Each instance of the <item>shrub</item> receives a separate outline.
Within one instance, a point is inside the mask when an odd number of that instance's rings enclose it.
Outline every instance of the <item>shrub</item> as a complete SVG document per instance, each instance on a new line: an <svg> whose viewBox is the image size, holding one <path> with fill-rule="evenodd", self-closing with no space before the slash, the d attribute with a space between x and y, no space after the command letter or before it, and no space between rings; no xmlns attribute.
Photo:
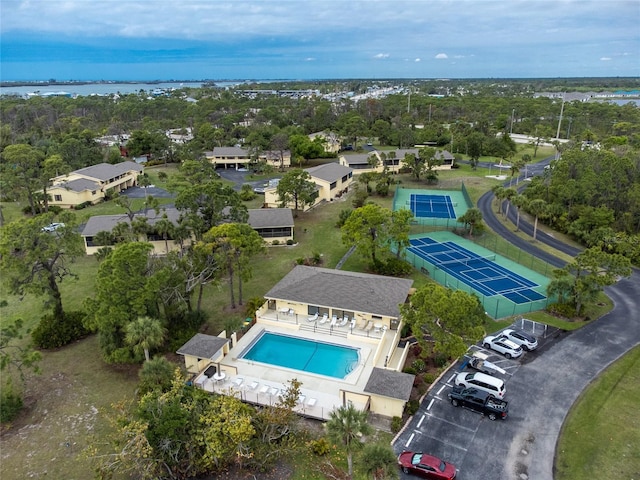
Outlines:
<svg viewBox="0 0 640 480"><path fill-rule="evenodd" d="M553 303L548 306L547 309L548 312L554 315L559 316L570 319L576 317L577 314L574 306L570 304L564 303Z"/></svg>
<svg viewBox="0 0 640 480"><path fill-rule="evenodd" d="M84 202L75 206L74 207L75 210L81 210L88 207L92 205L93 204L89 201L85 202Z"/></svg>
<svg viewBox="0 0 640 480"><path fill-rule="evenodd" d="M405 260L394 257L389 257L385 262L381 262L378 273L389 276L405 276L411 274L414 268L407 262Z"/></svg>
<svg viewBox="0 0 640 480"><path fill-rule="evenodd" d="M391 429L394 434L400 431L404 423L402 417L395 416L392 418L391 425Z"/></svg>
<svg viewBox="0 0 640 480"><path fill-rule="evenodd" d="M365 188L364 189L358 188L355 193L352 202L352 204L354 208L358 208L362 207L365 203L369 195Z"/></svg>
<svg viewBox="0 0 640 480"><path fill-rule="evenodd" d="M418 411L419 407L419 401L415 399L411 399L406 405L405 410L408 415L413 415Z"/></svg>
<svg viewBox="0 0 640 480"><path fill-rule="evenodd" d="M243 185L239 193L241 200L245 201L249 201L253 200L256 196L256 194L253 190L250 184L244 184Z"/></svg>
<svg viewBox="0 0 640 480"><path fill-rule="evenodd" d="M23 407L23 401L21 395L14 391L13 385L10 377L3 387L0 393L0 423L6 423L11 421L16 418Z"/></svg>
<svg viewBox="0 0 640 480"><path fill-rule="evenodd" d="M434 383L437 377L436 376L434 373L426 373L424 376L424 382L430 385Z"/></svg>
<svg viewBox="0 0 640 480"><path fill-rule="evenodd" d="M280 245L280 241L276 239L275 239L270 243L275 246Z"/></svg>
<svg viewBox="0 0 640 480"><path fill-rule="evenodd" d="M319 439L310 441L307 444L310 449L315 455L322 456L327 455L331 450L331 445L325 437Z"/></svg>
<svg viewBox="0 0 640 480"><path fill-rule="evenodd" d="M403 372L408 374L415 375L417 373L415 369L412 367L407 367L403 369Z"/></svg>
<svg viewBox="0 0 640 480"><path fill-rule="evenodd" d="M140 382L138 388L138 394L141 396L148 392L155 390L165 392L170 389L174 377L175 365L170 362L163 357L155 357L149 361L145 362L139 372L139 376Z"/></svg>
<svg viewBox="0 0 640 480"><path fill-rule="evenodd" d="M389 192L389 185L385 182L378 182L376 185L376 193L380 196L384 197L388 196Z"/></svg>
<svg viewBox="0 0 640 480"><path fill-rule="evenodd" d="M305 259L304 257L300 257L295 260L295 261L297 265L304 265L305 263Z"/></svg>
<svg viewBox="0 0 640 480"><path fill-rule="evenodd" d="M423 372L426 368L426 366L425 362L421 359L417 359L412 362L412 368L419 373Z"/></svg>
<svg viewBox="0 0 640 480"><path fill-rule="evenodd" d="M290 246L293 245L295 244L293 243L295 243L293 239L288 239L286 242L286 244Z"/></svg>
<svg viewBox="0 0 640 480"><path fill-rule="evenodd" d="M322 255L318 252L313 252L312 255L312 263L313 265L317 265L321 264L322 260Z"/></svg>
<svg viewBox="0 0 640 480"><path fill-rule="evenodd" d="M434 360L434 365L439 368L443 367L447 364L449 359L448 359L446 355L440 354L436 354L434 357L433 362Z"/></svg>
<svg viewBox="0 0 640 480"><path fill-rule="evenodd" d="M351 214L353 210L351 209L344 209L339 212L339 217L337 223L336 221L336 226L337 228L341 228L345 223Z"/></svg>
<svg viewBox="0 0 640 480"><path fill-rule="evenodd" d="M85 317L85 313L81 311L66 312L61 319L55 317L51 314L42 317L39 324L32 332L32 338L36 346L45 349L59 348L85 336L91 333L83 326L83 321Z"/></svg>

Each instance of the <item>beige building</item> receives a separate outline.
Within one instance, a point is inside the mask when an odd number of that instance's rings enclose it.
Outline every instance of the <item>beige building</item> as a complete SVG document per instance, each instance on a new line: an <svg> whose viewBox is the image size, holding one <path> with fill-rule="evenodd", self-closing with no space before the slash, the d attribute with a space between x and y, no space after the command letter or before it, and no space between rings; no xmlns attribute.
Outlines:
<svg viewBox="0 0 640 480"><path fill-rule="evenodd" d="M220 341L214 338L215 360L197 362L181 348L178 353L185 355L185 364L195 374L195 384L208 391L237 396L247 402L261 405L274 404L293 378L303 383L296 411L308 417L327 419L332 410L350 402L360 409L388 417L401 416L412 391L414 376L402 372L408 353L408 345L399 347L401 330L400 305L408 301L413 281L404 279L307 266L297 266L263 296L267 301L256 312L254 325L238 340L236 334L231 334L230 350L220 359ZM257 360L250 353L256 345L274 334L288 343L286 353L276 360L276 352L266 352L266 356ZM319 373L308 366L319 359L321 366L331 366L332 362L339 364L343 348L357 352L356 360L338 373ZM215 366L216 377L204 373L211 365ZM205 356L198 353L197 358L201 359Z"/></svg>
<svg viewBox="0 0 640 480"><path fill-rule="evenodd" d="M271 244L275 241L281 244L286 244L289 240L293 241L294 235L294 222L292 210L288 208L273 208L269 209L248 209L249 216L248 223L267 243Z"/></svg>
<svg viewBox="0 0 640 480"><path fill-rule="evenodd" d="M389 172L398 172L404 165L404 161L405 155L410 154L418 155L418 147L411 149L399 149L395 151L381 151L375 150L371 152L363 154L344 154L339 156L339 164L353 168L357 173L374 172L381 173L386 167ZM454 158L452 154L447 151L437 150L435 157L442 160L442 165L435 167L435 170L450 170L454 162ZM375 157L375 166L371 166L370 157Z"/></svg>
<svg viewBox="0 0 640 480"><path fill-rule="evenodd" d="M143 166L133 162L127 161L115 165L103 163L74 171L66 175L62 175L52 179L52 185L47 192L51 198L49 205L70 208L87 202L94 204L103 201L108 191L117 193L137 185L137 177L144 172Z"/></svg>
<svg viewBox="0 0 640 480"><path fill-rule="evenodd" d="M308 138L312 141L317 138L321 138L323 147L326 152L334 153L338 153L341 148L341 141L340 136L333 132L323 132L325 131L313 133L308 135Z"/></svg>
<svg viewBox="0 0 640 480"><path fill-rule="evenodd" d="M205 156L208 161L218 167L239 169L240 168L249 168L250 164L254 163L249 150L241 147L215 147L213 151L209 151L205 152ZM288 167L291 165L291 155L290 151L267 151L261 152L258 156L258 160L266 163L276 168L280 168L281 166Z"/></svg>
<svg viewBox="0 0 640 480"><path fill-rule="evenodd" d="M310 205L305 206L305 212L323 202L330 202L346 193L353 180L353 170L337 163L328 163L313 167L304 170L310 175L310 179L316 186L316 196L314 202ZM277 187L272 187L265 190L265 198L264 205L268 208L276 208L280 206L280 200L277 191ZM296 208L293 203L286 206L290 208Z"/></svg>

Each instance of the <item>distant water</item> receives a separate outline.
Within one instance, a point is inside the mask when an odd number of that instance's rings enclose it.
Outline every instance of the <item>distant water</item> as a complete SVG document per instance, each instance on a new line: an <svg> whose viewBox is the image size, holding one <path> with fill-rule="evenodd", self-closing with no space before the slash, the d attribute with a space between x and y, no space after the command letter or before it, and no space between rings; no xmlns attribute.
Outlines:
<svg viewBox="0 0 640 480"><path fill-rule="evenodd" d="M203 84L202 82L187 83L171 82L165 83L101 83L77 85L17 86L0 87L0 95L14 95L25 96L35 93L65 93L74 96L105 95L118 93L122 94L137 93L141 90L151 93L154 89L161 89L166 90L184 88L201 88ZM215 82L216 86L224 87L236 85L241 82Z"/></svg>

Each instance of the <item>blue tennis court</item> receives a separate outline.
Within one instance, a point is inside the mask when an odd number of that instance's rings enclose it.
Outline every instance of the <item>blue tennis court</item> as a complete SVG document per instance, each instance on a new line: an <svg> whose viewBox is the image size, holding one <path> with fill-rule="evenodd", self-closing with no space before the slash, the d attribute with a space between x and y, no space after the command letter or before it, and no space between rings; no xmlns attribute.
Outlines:
<svg viewBox="0 0 640 480"><path fill-rule="evenodd" d="M411 194L407 203L413 213L414 217L449 218L456 218L456 214L454 208L456 205L451 199L450 195L418 194Z"/></svg>
<svg viewBox="0 0 640 480"><path fill-rule="evenodd" d="M538 284L500 265L495 262L495 255L481 256L451 241L439 242L427 237L411 239L407 250L427 262L444 271L485 296L501 295L513 302L519 304L545 299L545 296L533 290Z"/></svg>

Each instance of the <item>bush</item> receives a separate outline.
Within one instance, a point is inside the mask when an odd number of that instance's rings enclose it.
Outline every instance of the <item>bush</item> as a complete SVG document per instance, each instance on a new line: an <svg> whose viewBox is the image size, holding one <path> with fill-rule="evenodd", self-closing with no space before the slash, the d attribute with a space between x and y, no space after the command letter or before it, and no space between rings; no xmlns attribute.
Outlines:
<svg viewBox="0 0 640 480"><path fill-rule="evenodd" d="M0 393L0 423L6 423L11 421L16 418L23 407L23 401L21 395L14 391L13 385L10 378L5 384Z"/></svg>
<svg viewBox="0 0 640 480"><path fill-rule="evenodd" d="M155 357L149 361L145 362L139 372L139 376L140 382L138 388L138 394L141 396L148 392L156 390L163 392L168 391L171 387L174 376L175 365L170 362L163 357Z"/></svg>
<svg viewBox="0 0 640 480"><path fill-rule="evenodd" d="M563 317L568 319L575 318L577 314L574 306L570 304L564 303L553 303L548 306L547 309L548 312L554 315Z"/></svg>
<svg viewBox="0 0 640 480"><path fill-rule="evenodd" d="M389 185L385 182L378 182L376 185L376 193L380 196L384 197L388 196L389 192Z"/></svg>
<svg viewBox="0 0 640 480"><path fill-rule="evenodd" d="M412 399L406 404L405 410L408 415L414 415L418 410L420 405L418 400Z"/></svg>
<svg viewBox="0 0 640 480"><path fill-rule="evenodd" d="M351 214L353 210L351 209L344 209L339 212L339 217L337 223L336 221L336 226L337 228L341 228L345 223Z"/></svg>
<svg viewBox="0 0 640 480"><path fill-rule="evenodd" d="M84 202L75 206L74 207L75 210L81 210L88 207L92 205L93 204L89 201L85 202Z"/></svg>
<svg viewBox="0 0 640 480"><path fill-rule="evenodd" d="M280 245L280 241L276 239L275 239L270 243L275 246Z"/></svg>
<svg viewBox="0 0 640 480"><path fill-rule="evenodd" d="M391 429L394 434L400 431L400 430L404 424L402 417L395 416L392 418L391 425Z"/></svg>
<svg viewBox="0 0 640 480"><path fill-rule="evenodd" d="M290 246L293 245L295 244L293 243L295 243L293 239L288 239L286 242L286 244Z"/></svg>
<svg viewBox="0 0 640 480"><path fill-rule="evenodd" d="M83 311L66 312L61 319L55 318L52 314L43 316L38 325L33 331L31 335L36 346L45 349L60 348L91 333L83 326L83 321L86 315Z"/></svg>
<svg viewBox="0 0 640 480"><path fill-rule="evenodd" d="M325 437L319 439L308 442L307 445L314 454L319 456L323 456L328 454L331 450L331 445Z"/></svg>
<svg viewBox="0 0 640 480"><path fill-rule="evenodd" d="M416 371L413 367L407 367L403 369L403 373L411 374L412 375L416 375L417 372Z"/></svg>
<svg viewBox="0 0 640 480"><path fill-rule="evenodd" d="M433 359L435 367L441 368L447 365L449 359L448 359L446 355L440 354L436 354Z"/></svg>
<svg viewBox="0 0 640 480"><path fill-rule="evenodd" d="M357 189L352 200L352 204L354 208L358 208L363 207L369 195L366 189L358 188Z"/></svg>
<svg viewBox="0 0 640 480"><path fill-rule="evenodd" d="M239 193L241 200L245 201L249 201L253 200L256 196L256 194L253 190L250 184L244 184L243 185Z"/></svg>
<svg viewBox="0 0 640 480"><path fill-rule="evenodd" d="M434 373L426 373L424 376L424 382L430 385L434 383L437 377L436 376Z"/></svg>
<svg viewBox="0 0 640 480"><path fill-rule="evenodd" d="M412 368L419 373L423 372L426 368L426 366L425 362L421 359L417 359L412 362Z"/></svg>

